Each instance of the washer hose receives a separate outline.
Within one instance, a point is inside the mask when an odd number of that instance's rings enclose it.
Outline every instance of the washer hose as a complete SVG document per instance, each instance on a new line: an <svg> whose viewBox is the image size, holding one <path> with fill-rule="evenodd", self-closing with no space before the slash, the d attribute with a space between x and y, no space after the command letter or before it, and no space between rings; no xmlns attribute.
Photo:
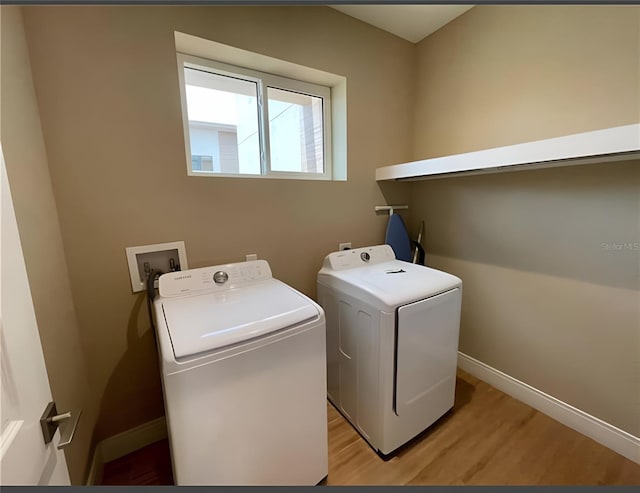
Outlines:
<svg viewBox="0 0 640 493"><path fill-rule="evenodd" d="M146 282L147 301L148 313L151 326L155 338L155 326L153 318L152 303L155 297L155 289L154 284L156 279L160 277L164 272L152 270L147 277Z"/></svg>

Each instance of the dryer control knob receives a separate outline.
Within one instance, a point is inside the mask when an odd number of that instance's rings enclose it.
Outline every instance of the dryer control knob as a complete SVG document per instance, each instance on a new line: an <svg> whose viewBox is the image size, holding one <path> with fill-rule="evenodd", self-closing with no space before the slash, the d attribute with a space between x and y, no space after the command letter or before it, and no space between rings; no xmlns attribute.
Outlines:
<svg viewBox="0 0 640 493"><path fill-rule="evenodd" d="M362 252L360 256L361 256L361 259L365 262L369 262L370 258L370 254L367 252Z"/></svg>
<svg viewBox="0 0 640 493"><path fill-rule="evenodd" d="M229 277L227 273L223 271L218 271L214 274L213 279L216 284L223 284L227 281Z"/></svg>

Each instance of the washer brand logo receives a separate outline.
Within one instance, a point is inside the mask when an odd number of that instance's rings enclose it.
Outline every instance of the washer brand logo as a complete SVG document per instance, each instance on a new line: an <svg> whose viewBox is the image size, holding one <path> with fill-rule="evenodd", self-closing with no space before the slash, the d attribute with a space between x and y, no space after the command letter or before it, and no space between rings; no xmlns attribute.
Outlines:
<svg viewBox="0 0 640 493"><path fill-rule="evenodd" d="M180 276L174 277L174 280L180 280L189 279L193 276L189 275L182 275Z"/></svg>
<svg viewBox="0 0 640 493"><path fill-rule="evenodd" d="M402 269L398 269L396 270L389 270L385 272L388 274L394 274L401 273L405 273L406 271Z"/></svg>

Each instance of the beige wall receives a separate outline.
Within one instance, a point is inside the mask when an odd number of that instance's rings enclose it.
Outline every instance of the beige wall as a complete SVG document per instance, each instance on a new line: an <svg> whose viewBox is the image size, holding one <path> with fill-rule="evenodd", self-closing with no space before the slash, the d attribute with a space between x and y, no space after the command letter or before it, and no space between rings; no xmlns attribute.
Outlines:
<svg viewBox="0 0 640 493"><path fill-rule="evenodd" d="M485 6L473 8L418 44L418 85L413 144L414 158L421 159L506 145L638 122L640 115L639 72L638 68L640 11L637 6Z"/></svg>
<svg viewBox="0 0 640 493"><path fill-rule="evenodd" d="M0 85L1 137L2 144L37 321L53 397L60 412L81 407L83 411L73 442L65 451L72 484L83 484L91 437L96 418L95 400L90 395L89 376L85 358L85 347L79 334L56 206L51 183L27 48L20 8L3 6L1 10L1 56L2 64Z"/></svg>
<svg viewBox="0 0 640 493"><path fill-rule="evenodd" d="M425 220L428 264L459 275L464 281L463 311L460 350L475 358L633 434L640 437L640 250L640 161L413 182L410 189L413 221ZM569 6L477 6L418 45L418 100L415 124L414 159L445 155L631 123L640 121L640 7ZM629 245L620 250L610 244Z"/></svg>
<svg viewBox="0 0 640 493"><path fill-rule="evenodd" d="M43 129L76 306L101 410L94 438L99 440L163 415L161 388L153 337L149 329L143 297L131 293L124 247L184 239L191 268L242 260L245 254L256 253L269 261L275 276L314 297L315 277L324 256L345 240L359 246L383 242L386 217L374 213L374 205L405 200L406 185L378 187L374 180L375 167L410 157L412 87L415 46L325 7L23 7ZM173 31L176 30L347 77L348 101L348 182L326 182L186 177Z"/></svg>

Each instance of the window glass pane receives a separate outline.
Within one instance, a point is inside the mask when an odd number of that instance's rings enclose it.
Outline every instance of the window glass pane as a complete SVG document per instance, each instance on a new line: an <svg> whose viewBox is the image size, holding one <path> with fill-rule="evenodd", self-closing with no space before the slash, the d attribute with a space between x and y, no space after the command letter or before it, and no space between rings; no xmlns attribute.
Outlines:
<svg viewBox="0 0 640 493"><path fill-rule="evenodd" d="M255 82L202 71L185 67L185 84L193 171L214 173L261 174L258 124L257 87Z"/></svg>
<svg viewBox="0 0 640 493"><path fill-rule="evenodd" d="M267 91L269 120L270 167L274 171L301 172L306 173L324 173L323 115L322 110L322 98L269 87Z"/></svg>

